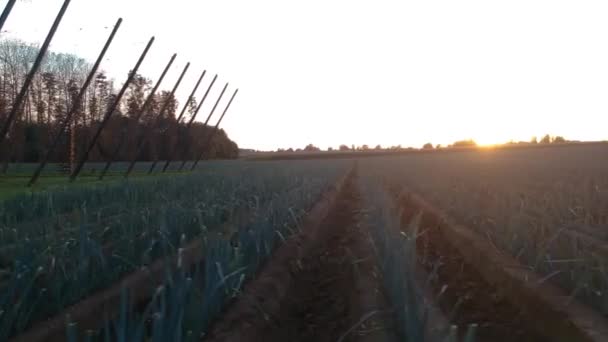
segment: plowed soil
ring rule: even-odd
[[[468,264],[454,247],[445,238],[436,226],[436,222],[423,218],[420,227],[421,234],[417,241],[417,249],[420,259],[420,264],[430,273],[434,273],[435,277],[431,284],[435,296],[439,298],[438,303],[441,310],[447,317],[451,323],[460,327],[459,331],[462,336],[470,324],[478,324],[476,342],[505,342],[509,341],[528,342],[550,342],[533,330],[534,318],[518,309],[508,301],[501,293],[500,289],[494,287],[487,283],[475,268]],[[401,200],[401,206],[402,212],[401,222],[404,227],[418,214],[418,209],[411,208],[406,200]]]
[[[347,179],[328,214],[316,230],[305,231],[302,235],[290,240],[276,252],[259,277],[246,287],[244,296],[230,308],[223,318],[215,326],[207,341],[313,341],[317,342],[362,341],[387,341],[396,340],[391,325],[390,311],[380,289],[372,247],[358,222],[359,195],[353,175]]]

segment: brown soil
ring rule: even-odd
[[[463,260],[465,274],[469,268],[483,279],[484,286],[480,286],[479,293],[483,295],[484,291],[506,300],[514,308],[519,308],[521,319],[512,322],[523,322],[522,328],[540,336],[544,336],[544,340],[565,342],[580,341],[600,342],[608,341],[608,321],[600,314],[572,297],[537,274],[525,267],[510,255],[501,252],[492,242],[464,226],[456,224],[450,217],[415,194],[408,194],[400,197],[401,206],[410,211],[423,211],[421,226],[438,233],[437,238],[430,237],[431,242],[443,241],[453,248],[453,252],[445,255],[452,255]],[[436,248],[440,255],[444,255],[441,248]],[[493,318],[491,309],[488,313]],[[509,317],[505,314],[505,319]]]
[[[463,336],[470,324],[478,324],[476,342],[482,341],[503,342],[501,341],[541,342],[549,340],[537,334],[529,324],[534,322],[504,297],[500,290],[488,284],[474,267],[467,263],[459,252],[446,239],[436,226],[436,222],[426,219],[424,215],[420,227],[420,236],[417,241],[417,251],[420,257],[420,262],[424,269],[430,274],[436,269],[435,277],[431,284],[433,293],[439,298],[438,304],[442,312],[446,314],[451,324],[459,325],[459,333]],[[402,213],[402,226],[409,224],[414,216],[418,214],[418,209],[408,206],[408,202],[401,199]],[[439,296],[443,288],[444,293]],[[436,268],[439,263],[440,267]]]
[[[302,235],[290,240],[275,253],[258,278],[246,287],[244,296],[230,308],[223,318],[216,324],[208,341],[332,341],[390,341],[396,339],[392,332],[390,314],[379,288],[372,249],[361,228],[357,225],[359,197],[352,173],[346,180],[336,200],[330,208],[329,213],[317,227],[307,227]]]

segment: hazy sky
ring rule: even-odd
[[[90,60],[95,58],[117,18],[121,15],[125,21],[102,67],[121,83],[150,36],[158,37],[141,72],[155,80],[173,52],[178,52],[178,61],[163,88],[170,88],[187,60],[194,64],[179,96],[183,103],[203,68],[220,75],[214,94],[218,94],[225,81],[241,90],[222,126],[244,148],[273,149],[280,147],[303,147],[310,142],[325,148],[343,143],[352,144],[420,146],[426,142],[446,144],[457,139],[473,138],[482,143],[501,142],[549,133],[576,139],[608,139],[608,1],[558,0],[465,1],[309,0],[305,1],[267,0],[74,0],[52,46],[53,51],[76,53]],[[35,43],[43,40],[63,0],[27,0],[17,3],[1,37],[16,37]],[[205,117],[213,101],[208,101],[201,116]]]

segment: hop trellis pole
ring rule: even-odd
[[[190,105],[194,98],[195,94],[199,87],[203,79],[206,74],[206,70],[204,70],[198,80],[190,95],[189,96],[187,101],[184,105],[176,121],[177,123],[181,122],[182,119],[187,109]]]
[[[210,91],[214,85],[219,75],[216,74],[207,89],[201,101],[198,105],[194,113],[190,119],[186,127],[186,132],[189,133],[191,127],[199,112],[206,100],[208,96]],[[187,143],[184,147],[184,152],[189,152],[191,145]],[[166,163],[163,171],[164,173],[173,159],[169,159]],[[169,156],[171,158],[175,151],[177,147],[172,150]],[[209,115],[206,121],[205,120],[204,126],[206,126],[209,120],[210,116]],[[180,172],[183,167],[183,163],[179,170]]]
[[[141,55],[132,71],[130,71],[127,80],[124,84],[119,93],[110,106],[98,128],[92,140],[85,151],[77,166],[71,174],[70,177],[70,182],[73,182],[77,177],[88,159],[88,155],[95,146],[104,128],[115,111],[127,90],[148,53],[155,39],[153,36],[149,41]]]
[[[11,12],[16,2],[16,0],[9,0],[5,8],[0,16],[0,32],[1,32],[7,19]]]
[[[228,83],[226,83],[220,94],[217,99],[204,124],[202,125],[206,128],[209,122],[209,121],[213,115],[219,104],[228,86]],[[180,165],[179,169],[180,173],[183,169],[188,159],[184,159],[183,161],[182,159],[182,164]],[[188,145],[186,151],[185,158],[187,158],[188,153],[189,155],[191,145]],[[193,119],[188,123],[192,125]]]
[[[178,54],[174,54],[169,61],[155,85],[151,91],[148,95],[144,103],[134,118],[135,124],[137,124],[143,115],[149,108],[150,104],[154,98],[157,91],[176,58]],[[118,144],[116,148],[112,154],[108,159],[104,168],[99,177],[99,180],[102,180],[109,169],[111,165],[120,151],[123,145],[126,140],[126,134],[122,134]]]
[[[70,4],[71,0],[65,0],[52,26],[43,43],[31,68],[28,73],[24,82],[1,129],[0,130],[0,150],[2,147],[3,143],[10,131],[11,126],[20,110],[24,100],[25,100],[28,90],[35,76],[39,69],[51,43],[60,24]],[[8,17],[8,12],[5,16]],[[5,156],[6,159],[9,156]]]
[[[184,68],[181,74],[173,88],[167,100],[164,104],[157,116],[153,121],[152,128],[151,132],[154,133],[156,129],[160,124],[161,120],[169,106],[170,102],[169,100],[174,98],[174,96],[182,81],[190,66],[189,61]],[[146,138],[143,134],[141,138],[138,142],[135,154],[132,159],[126,172],[124,176],[125,178],[129,176],[133,169],[136,163],[138,158],[142,151]],[[154,167],[154,163],[152,167]]]
[[[239,90],[240,89],[236,89],[233,94],[222,114],[220,118],[209,136],[202,146],[200,155],[193,164],[191,168],[191,172],[195,169],[198,163],[201,159],[205,157],[205,154],[208,150],[210,146],[208,145],[211,143],[214,136],[216,134],[223,119],[230,107]]]
[[[119,18],[103,48],[96,61],[83,84],[79,93],[71,108],[61,123],[60,128],[52,139],[48,149],[46,153],[38,167],[35,171],[28,184],[29,187],[35,184],[41,173],[48,162],[50,156],[56,148],[61,136],[71,121],[81,105],[83,99],[89,86],[95,77],[101,63],[114,39],[115,36],[122,23],[122,18]]]

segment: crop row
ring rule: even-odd
[[[418,193],[465,225],[472,228],[498,249],[514,257],[530,270],[541,275],[544,281],[552,282],[603,314],[608,316],[608,261],[606,228],[608,221],[608,164],[604,158],[598,158],[606,152],[596,147],[574,147],[555,150],[505,151],[469,152],[438,156],[432,155],[380,159],[363,163],[364,167],[381,179],[389,186]]]
[[[38,163],[9,163],[6,172],[13,175],[31,176],[39,165]],[[105,162],[86,162],[83,168],[82,174],[92,175],[99,174],[105,167]],[[49,163],[43,171],[43,175],[65,175],[66,171],[65,164],[57,163]],[[114,162],[107,171],[113,173],[118,173],[125,172],[129,166],[129,162]],[[148,172],[153,163],[154,162],[137,162],[132,172]],[[167,169],[167,171],[177,171],[181,165],[182,161],[173,161]],[[163,168],[165,163],[164,161],[158,161],[156,168],[157,173]],[[189,170],[193,162],[187,162],[183,170]],[[197,169],[202,169],[206,167],[208,163],[203,163],[197,166]],[[231,163],[228,161],[226,162],[218,162],[221,163]]]
[[[400,210],[391,196],[386,190],[380,179],[368,170],[363,170],[359,183],[364,201],[363,207],[365,224],[369,233],[369,239],[374,249],[377,262],[382,273],[384,291],[392,306],[396,329],[405,341],[423,341],[454,342],[458,340],[458,327],[452,325],[437,306],[438,297],[434,297],[429,290],[431,278],[437,275],[433,273],[428,274],[421,269],[419,262],[423,262],[417,252],[417,239],[421,233],[419,225],[419,217],[415,217],[408,225],[403,226],[401,222]],[[462,341],[467,342],[475,342],[476,324],[465,327],[466,332]],[[435,264],[433,268],[435,270],[441,265]]]
[[[246,252],[247,270],[255,268],[252,263],[270,253],[276,237],[286,234],[287,223],[294,223],[308,210],[322,191],[345,170],[343,163],[321,168],[312,161],[277,167],[276,163],[252,164],[239,168],[225,164],[194,174],[92,186],[57,189],[47,193],[36,193],[11,199],[1,204],[0,217],[3,226],[0,238],[0,256],[13,262],[3,270],[0,325],[0,340],[21,333],[33,324],[56,314],[72,304],[116,282],[127,274],[134,272],[160,258],[178,254],[182,247],[194,239],[202,238],[206,267],[173,271],[163,292],[154,298],[160,300],[179,287],[171,285],[188,277],[210,283],[215,274],[222,274],[221,281],[241,278],[226,276],[235,271],[231,265],[239,263],[229,258],[241,260]],[[241,240],[238,256],[230,247],[229,237]],[[205,295],[204,304],[216,311],[218,306]],[[111,333],[120,333],[125,330],[113,327]],[[126,316],[120,316],[116,322],[124,322]],[[189,305],[196,302],[191,298]]]

